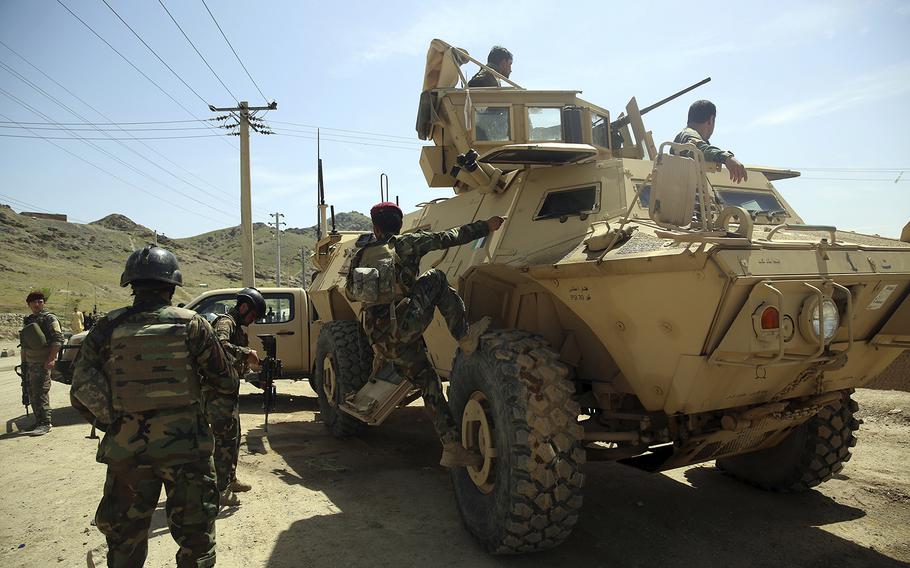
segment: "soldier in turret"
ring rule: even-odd
[[[711,101],[703,100],[698,100],[690,106],[687,119],[687,127],[678,133],[673,142],[678,143],[692,143],[703,153],[705,161],[718,163],[726,165],[730,175],[730,179],[737,183],[747,180],[747,172],[743,164],[735,158],[732,152],[724,150],[710,144],[709,140],[714,131],[717,111],[715,106]]]
[[[49,433],[51,429],[51,411],[49,397],[51,382],[51,373],[58,354],[65,340],[59,321],[45,306],[46,297],[42,291],[34,291],[28,294],[26,301],[32,313],[24,318],[24,324],[20,334],[22,368],[26,374],[29,399],[32,406],[36,422],[28,432],[31,436],[40,436]]]
[[[177,567],[209,567],[215,565],[215,521],[218,511],[218,495],[213,460],[213,435],[202,409],[202,385],[228,397],[238,390],[238,378],[207,320],[192,311],[170,305],[175,288],[183,283],[176,257],[165,249],[150,245],[129,255],[120,286],[132,285],[134,305],[113,311],[98,321],[84,340],[74,370],[70,400],[83,415],[105,432],[95,459],[108,465],[103,496],[95,517],[96,524],[108,541],[108,567],[142,567],[147,554],[149,525],[164,484],[168,524],[173,537],[180,547],[176,555]]]
[[[487,66],[493,69],[506,78],[510,77],[513,58],[512,53],[504,47],[496,45],[492,48],[488,55],[487,62]],[[501,87],[500,79],[497,77],[486,68],[482,68],[471,79],[468,84],[469,88],[482,87]]]
[[[377,359],[392,363],[400,375],[409,380],[421,390],[425,407],[443,444],[443,451],[440,464],[445,467],[479,466],[482,461],[481,455],[469,451],[461,445],[461,436],[442,391],[441,382],[427,356],[422,335],[431,322],[437,307],[463,352],[469,354],[476,350],[480,338],[490,324],[490,318],[486,317],[469,326],[464,303],[456,291],[449,286],[445,272],[433,268],[418,277],[420,260],[428,252],[463,245],[488,235],[499,228],[504,220],[499,216],[440,232],[418,231],[399,236],[404,214],[395,203],[384,202],[376,205],[370,211],[375,237],[358,251],[352,260],[346,283],[346,292],[350,300],[364,302],[364,327]],[[379,279],[376,284],[383,298],[364,299],[363,283],[369,288],[371,284],[361,279],[359,275],[367,275],[367,281],[374,268]]]
[[[235,506],[241,503],[235,492],[249,491],[252,486],[237,479],[236,474],[240,443],[239,384],[237,390],[227,397],[215,389],[204,387],[205,413],[215,435],[215,447],[214,458],[222,506]],[[238,376],[242,377],[247,369],[257,370],[260,362],[257,352],[249,346],[248,337],[243,328],[258,320],[266,312],[266,302],[257,288],[245,288],[237,294],[236,305],[225,314],[219,315],[212,324],[215,333]]]

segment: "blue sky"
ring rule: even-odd
[[[450,191],[427,188],[418,166],[419,144],[413,130],[426,52],[430,39],[439,37],[483,59],[492,44],[503,44],[515,54],[512,78],[528,89],[580,89],[584,98],[618,113],[632,95],[644,106],[709,75],[710,84],[645,116],[656,141],[670,139],[684,123],[687,106],[697,98],[710,98],[720,107],[713,143],[734,151],[743,162],[803,169],[803,178],[778,182],[777,187],[807,221],[896,237],[910,215],[910,1],[844,2],[679,3],[431,2],[245,2],[205,0],[266,98],[278,100],[279,110],[265,116],[280,133],[305,137],[253,135],[252,148],[254,220],[267,222],[269,212],[282,211],[289,226],[312,226],[315,218],[315,130],[278,121],[325,127],[322,146],[328,199],[338,211],[365,210],[378,199],[379,174],[385,172],[405,208]],[[239,222],[239,155],[236,136],[133,141],[90,140],[54,140],[81,160],[42,139],[7,137],[34,134],[17,128],[0,129],[0,203],[64,213],[86,222],[116,211],[170,236],[189,236]],[[0,0],[0,40],[58,83],[109,117],[103,118],[0,44],[0,88],[61,124],[82,121],[9,72],[6,65],[91,122],[193,121],[193,117],[113,52],[55,0]],[[233,94],[254,104],[264,103],[199,0],[162,0],[228,88],[222,87],[156,0],[108,0],[112,7],[200,96],[201,100],[166,69],[101,0],[60,0],[198,118],[214,117],[205,105],[233,106]],[[0,121],[43,122],[47,120],[0,91]],[[135,136],[191,136],[212,134],[193,122],[135,127],[197,129],[132,131]],[[44,136],[69,136],[54,130],[34,130]],[[90,130],[77,133],[89,139],[103,136]]]

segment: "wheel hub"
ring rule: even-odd
[[[334,407],[336,403],[337,378],[334,369],[332,357],[331,355],[327,355],[323,360],[322,379],[322,388],[329,404]]]
[[[472,481],[481,492],[489,494],[495,486],[495,479],[494,464],[497,453],[493,436],[495,431],[493,422],[488,413],[488,402],[484,394],[479,391],[474,391],[466,403],[462,418],[461,430],[462,434],[462,444],[466,449],[480,453],[483,458],[483,465],[479,468],[467,467],[466,470]]]

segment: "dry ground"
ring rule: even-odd
[[[855,456],[840,476],[815,491],[795,496],[768,494],[726,478],[710,463],[659,474],[648,474],[616,464],[588,465],[584,512],[572,538],[554,551],[519,557],[490,557],[481,552],[460,524],[447,472],[436,465],[440,448],[419,406],[396,411],[385,425],[356,440],[336,441],[317,422],[316,399],[305,383],[279,384],[280,399],[268,434],[263,433],[259,395],[245,385],[242,400],[244,439],[239,469],[241,477],[255,485],[239,509],[223,511],[217,525],[219,566],[257,567],[408,566],[743,566],[910,566],[910,393],[861,389],[857,394],[865,418]],[[85,438],[90,429],[68,405],[67,387],[53,383],[54,428],[50,435],[35,439],[16,432],[27,423],[18,404],[19,386],[8,358],[0,360],[0,413],[7,425],[0,437],[0,566],[9,567],[84,566],[86,553],[92,551],[103,566],[104,539],[91,522],[101,491],[105,468],[94,461],[95,441]],[[171,566],[176,547],[167,531],[162,502],[153,519],[148,567]]]

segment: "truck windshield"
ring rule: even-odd
[[[772,193],[719,187],[715,187],[717,194],[725,206],[737,206],[741,207],[754,215],[759,214],[778,216],[789,216],[786,210]]]

